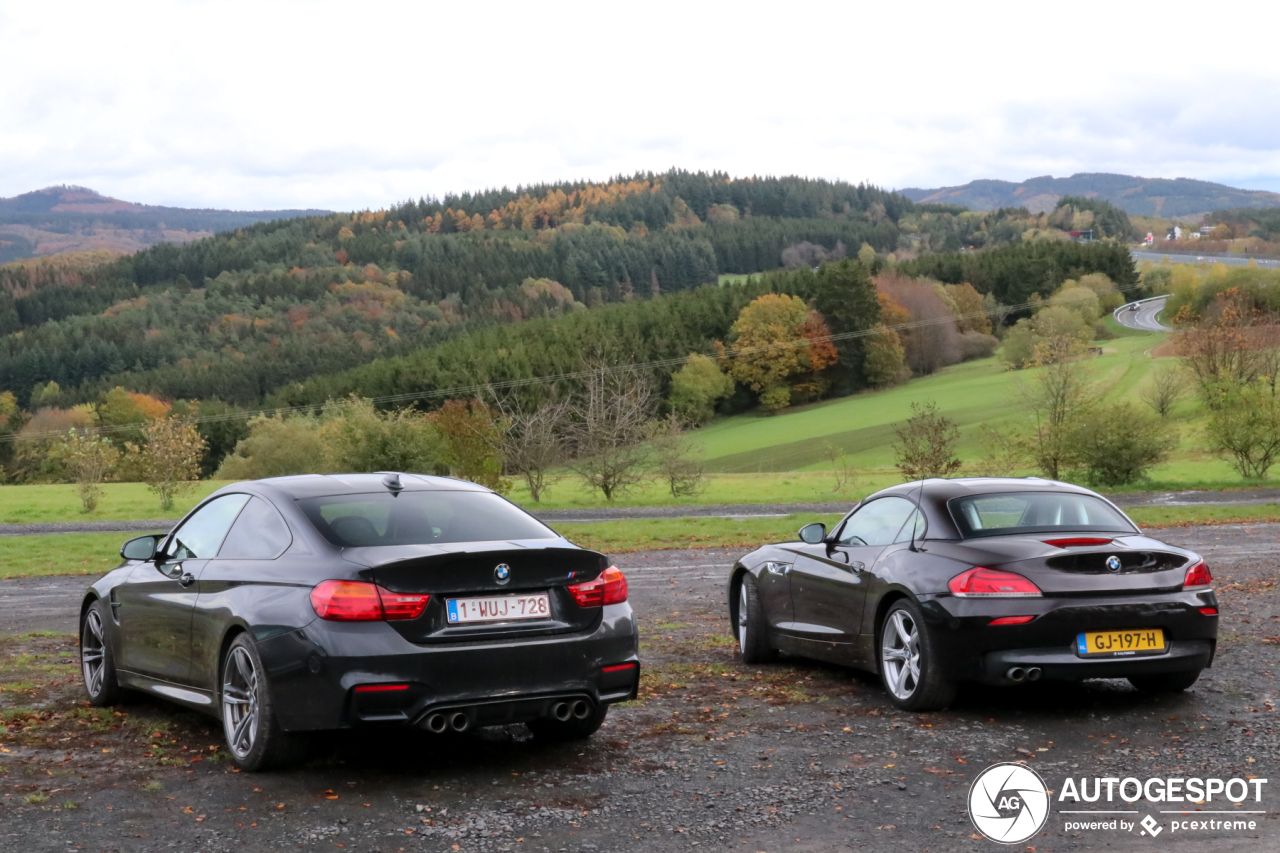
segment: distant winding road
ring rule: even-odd
[[[1148,300],[1124,305],[1114,311],[1114,317],[1120,324],[1133,329],[1145,331],[1173,331],[1170,328],[1160,323],[1158,318],[1165,306],[1167,295]],[[1134,304],[1138,306],[1136,311],[1131,309]]]
[[[1173,263],[1215,263],[1227,265],[1248,265],[1252,259],[1261,268],[1280,268],[1280,260],[1263,258],[1253,258],[1242,256],[1172,254],[1131,249],[1130,252],[1134,259],[1156,261],[1167,259]]]

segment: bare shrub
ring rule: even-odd
[[[575,457],[569,466],[592,488],[600,490],[608,502],[643,480],[650,450],[647,444],[649,423],[658,400],[650,377],[633,368],[613,369],[600,365],[590,368],[585,387],[570,407],[572,422],[567,432]]]
[[[521,409],[508,400],[495,403],[505,427],[500,434],[501,451],[508,472],[524,479],[534,501],[538,501],[552,484],[552,472],[565,458],[565,432],[570,416],[570,405],[564,401],[550,401],[531,409]]]
[[[698,450],[685,431],[683,421],[673,412],[667,418],[651,422],[649,426],[649,441],[653,454],[652,467],[657,476],[666,483],[673,497],[691,497],[700,493],[705,486],[704,469],[697,456]]]
[[[1185,392],[1184,379],[1180,371],[1173,369],[1153,371],[1151,383],[1141,392],[1142,399],[1162,418],[1167,417]]]
[[[899,442],[894,445],[895,463],[907,481],[935,477],[947,477],[959,470],[962,463],[957,457],[955,451],[959,436],[959,430],[955,423],[938,412],[936,403],[911,403],[911,417],[895,430]]]
[[[829,442],[824,445],[823,456],[831,466],[834,482],[833,493],[845,493],[856,484],[856,469],[849,463],[845,449]]]

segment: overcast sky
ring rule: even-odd
[[[51,4],[0,1],[0,197],[55,184],[76,183],[125,200],[190,207],[359,209],[444,192],[682,167],[748,174],[799,174],[902,188],[1094,171],[1214,180],[1248,188],[1280,190],[1280,66],[1273,55],[1280,3],[867,3],[661,3],[333,2],[297,0]]]

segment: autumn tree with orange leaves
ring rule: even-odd
[[[808,307],[801,298],[783,294],[765,294],[743,308],[731,329],[730,344],[727,350],[720,344],[720,350],[727,363],[728,375],[758,392],[763,407],[775,412],[791,404],[793,394],[805,398],[817,397],[825,390],[827,381],[821,372],[837,362],[837,351],[828,339],[830,333],[822,316]]]

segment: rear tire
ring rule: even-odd
[[[90,704],[97,707],[111,706],[121,702],[125,692],[118,681],[113,652],[109,641],[107,627],[110,619],[108,609],[101,599],[97,599],[87,609],[81,623],[80,643],[81,672]]]
[[[1173,672],[1138,676],[1131,676],[1127,679],[1138,691],[1153,693],[1174,693],[1181,692],[1191,687],[1198,679],[1202,670],[1196,669]]]
[[[305,754],[306,742],[302,735],[286,732],[280,727],[276,716],[268,678],[254,642],[246,632],[234,639],[224,656],[221,668],[221,688],[219,692],[225,734],[233,762],[241,771],[252,772],[299,763]]]
[[[602,725],[608,713],[608,704],[598,703],[588,716],[582,719],[573,718],[563,721],[552,719],[540,719],[532,721],[527,724],[532,734],[539,739],[550,741],[565,741],[586,739],[595,733]]]
[[[754,576],[744,572],[739,583],[737,617],[737,638],[744,663],[754,664],[771,662],[777,658],[777,650],[768,645],[767,622],[757,591]]]
[[[953,701],[957,692],[957,684],[943,676],[937,641],[930,630],[919,607],[913,599],[904,598],[896,601],[890,606],[880,630],[877,646],[881,679],[892,703],[901,709],[916,712],[942,710]]]

